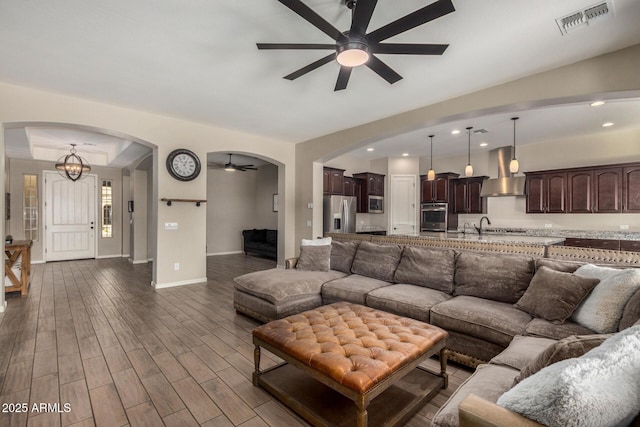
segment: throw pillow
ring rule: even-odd
[[[544,368],[557,362],[568,359],[582,356],[592,349],[603,343],[608,338],[612,335],[600,334],[594,335],[573,335],[551,344],[545,350],[523,367],[520,373],[514,380],[514,385]]]
[[[579,358],[564,360],[549,366],[522,381],[499,398],[497,404],[550,427],[577,427],[616,426],[629,425],[640,412],[640,332],[640,326],[634,326],[612,336],[600,345]]]
[[[455,251],[444,249],[434,249],[423,247],[406,246],[403,251],[401,259],[395,273],[394,279],[395,283],[418,285],[430,288],[452,294],[454,289],[454,280],[455,262],[456,256]]]
[[[621,319],[619,325],[619,330],[622,330],[640,322],[640,289],[630,298],[626,305]]]
[[[340,241],[334,240],[331,244],[331,251],[330,266],[331,270],[340,271],[349,274],[351,273],[351,267],[360,241]]]
[[[600,282],[593,291],[578,307],[572,316],[572,320],[579,324],[599,333],[612,333],[618,330],[619,323],[628,300],[640,289],[640,269],[615,269],[607,267],[599,267],[588,263],[578,269],[575,274],[582,277],[599,278]]]
[[[587,278],[578,276],[571,273],[559,272],[543,266],[537,271],[525,293],[514,306],[534,316],[543,318],[553,323],[561,324],[571,315],[578,305],[595,286],[599,283],[598,279]]]
[[[314,245],[310,246],[301,246],[301,250],[299,258],[296,265],[296,270],[311,271],[322,271],[326,272],[330,270],[330,262],[331,246],[327,245],[317,246]]]

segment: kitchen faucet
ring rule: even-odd
[[[487,224],[487,225],[491,225],[491,222],[487,216],[483,216],[480,220],[479,224],[481,225],[478,227],[473,227],[479,232],[477,233],[481,236],[483,233],[483,227],[482,229],[483,220],[485,220],[486,218]]]
[[[467,227],[471,228],[471,224],[468,222],[464,222],[463,227],[463,235],[467,235],[466,234]]]

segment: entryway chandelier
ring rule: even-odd
[[[76,144],[71,144],[70,154],[61,157],[55,165],[56,168],[62,176],[67,178],[75,182],[83,176],[83,174],[87,173],[92,170],[86,159],[83,158],[76,153]]]

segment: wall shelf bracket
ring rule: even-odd
[[[208,200],[200,199],[188,199],[168,198],[163,198],[159,199],[163,202],[165,202],[168,206],[172,206],[173,202],[195,203],[195,204],[198,208],[202,203],[206,203],[207,201]]]

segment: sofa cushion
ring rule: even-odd
[[[434,416],[431,427],[459,427],[458,408],[459,404],[470,394],[475,394],[491,402],[496,402],[499,397],[512,386],[513,379],[518,373],[518,371],[508,367],[496,365],[486,364],[478,367],[472,376],[467,379],[461,386],[456,389],[448,400],[438,411]]]
[[[537,317],[543,318],[553,323],[561,324],[572,314],[578,305],[599,282],[599,279],[594,279],[558,271],[542,266],[536,273],[524,294],[518,301],[515,306]]]
[[[432,249],[421,247],[406,246],[403,251],[399,264],[395,272],[394,280],[396,283],[418,285],[442,291],[450,294],[453,293],[454,285],[455,258],[456,254],[453,250]]]
[[[576,427],[629,425],[640,412],[640,332],[640,327],[631,327],[614,335],[582,357],[564,360],[549,366],[522,381],[501,396],[496,402],[501,406],[548,426]]]
[[[565,338],[572,335],[587,335],[592,334],[595,332],[583,326],[582,326],[568,320],[561,324],[554,324],[542,318],[533,318],[526,327],[525,330],[526,335],[543,337],[558,340]]]
[[[397,284],[378,288],[368,293],[366,297],[366,305],[374,308],[409,317],[426,322],[430,322],[430,309],[436,304],[448,300],[451,296],[443,292],[437,290],[409,284]]]
[[[547,350],[546,349],[558,341],[546,338],[525,336],[516,336],[505,350],[498,355],[491,359],[490,363],[500,365],[508,366],[520,371],[531,363],[531,361]]]
[[[341,271],[350,274],[352,265],[359,243],[359,241],[339,241],[333,240],[331,243],[331,250],[330,265],[332,270]]]
[[[449,331],[454,331],[482,339],[506,347],[512,340],[515,335],[523,334],[526,326],[531,321],[531,316],[510,304],[468,296],[459,296],[434,306],[431,310],[430,323]]]
[[[316,245],[306,246],[304,245],[300,247],[300,254],[295,269],[305,271],[319,271],[326,272],[330,270],[330,261],[331,245]]]
[[[328,281],[344,277],[345,273],[334,271],[323,272],[305,271],[290,269],[273,268],[275,269],[254,272],[239,276],[234,279],[236,289],[246,293],[263,299],[275,304],[290,301],[296,299],[314,295],[319,295],[322,285]]]
[[[621,319],[619,323],[619,330],[625,329],[640,321],[640,289],[630,298],[626,305]]]
[[[524,256],[487,254],[463,251],[457,256],[455,276],[455,295],[462,295],[473,296],[512,304],[518,301],[524,293],[532,279],[535,265],[534,258]]]
[[[366,301],[366,295],[373,290],[386,286],[392,285],[391,283],[355,274],[327,282],[322,287],[322,296],[325,303],[331,302],[344,301],[365,305]]]
[[[606,334],[598,334],[594,335],[573,335],[558,341],[550,340],[551,344],[543,351],[536,356],[530,359],[528,363],[520,369],[520,373],[514,380],[514,385],[544,368],[554,363],[571,358],[580,357],[587,353],[587,352],[603,343],[603,342],[612,335]]]
[[[617,331],[619,323],[628,300],[640,289],[640,269],[616,269],[605,267],[600,267],[590,264],[581,267],[574,273],[578,276],[600,279],[600,282],[578,307],[572,316],[572,320],[599,333],[611,333]]]
[[[352,273],[388,282],[393,282],[394,273],[399,263],[403,247],[393,244],[379,244],[363,241],[358,247],[351,269]]]

